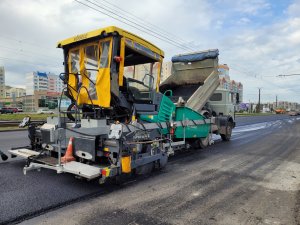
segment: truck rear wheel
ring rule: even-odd
[[[199,143],[199,147],[202,149],[206,148],[209,144],[209,134],[208,136],[204,138],[200,138],[198,142]]]
[[[226,133],[224,134],[220,134],[221,137],[223,141],[229,141],[231,138],[233,125],[232,122],[228,122],[226,128]]]

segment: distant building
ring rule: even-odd
[[[4,98],[6,97],[5,94],[6,96],[5,91],[5,71],[3,66],[1,66],[0,69],[0,98]]]
[[[26,95],[33,95],[34,93],[34,91],[47,91],[48,89],[48,77],[46,73],[40,72],[31,72],[26,74]]]
[[[59,77],[60,76],[58,76],[54,74],[48,74],[48,92],[61,93],[64,87],[64,85],[62,81]]]
[[[239,101],[242,102],[243,100],[243,85],[241,82],[237,82],[233,80],[230,80],[229,69],[228,65],[226,64],[220,64],[219,67],[218,72],[219,70],[220,87],[219,85],[218,89],[223,89],[232,91],[234,93],[238,93],[239,95]]]
[[[229,72],[229,68],[227,64],[220,64],[218,68],[219,73],[219,77],[222,78],[227,79],[225,80],[230,80]]]
[[[24,97],[23,98],[23,109],[24,111],[33,112],[37,111],[40,108],[46,108],[55,109],[58,105],[60,96],[61,95],[55,92],[41,91],[34,91],[34,94],[32,95],[27,95]]]
[[[26,93],[25,89],[21,88],[12,87],[8,86],[6,86],[6,98],[12,98],[21,97],[26,95]]]
[[[171,75],[172,71],[172,62],[163,62],[161,72],[161,82],[165,80]]]
[[[277,108],[282,108],[288,111],[293,110],[299,110],[300,108],[300,104],[295,102],[282,101],[278,101],[277,104]],[[274,107],[276,104],[277,103],[273,103]]]
[[[5,96],[4,98],[0,98],[0,106],[4,106],[3,105],[11,107],[23,107],[23,99],[25,96],[25,89],[21,88],[18,88],[9,86],[5,86]]]
[[[276,102],[278,103],[274,102],[261,103],[263,112],[273,112],[277,109],[283,109],[287,111],[294,110],[299,111],[300,109],[300,104],[295,102],[281,101]]]
[[[44,91],[52,93],[61,93],[62,90],[64,86],[63,81],[59,79],[59,76],[50,73],[40,72],[36,71],[38,72],[34,72],[28,73],[26,75],[26,95],[33,95],[35,91]]]

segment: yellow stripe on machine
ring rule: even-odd
[[[138,36],[120,28],[114,26],[110,26],[105,28],[99,29],[85,33],[77,35],[67,39],[61,41],[57,43],[57,47],[61,48],[67,45],[69,45],[73,43],[81,41],[95,37],[102,35],[104,33],[108,34],[116,32],[120,35],[126,38],[128,38],[135,42],[136,42],[148,48],[152,51],[163,57],[164,57],[164,52],[156,46],[142,38]]]

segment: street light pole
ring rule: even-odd
[[[260,111],[261,97],[261,89],[263,88],[258,88],[259,92],[258,95],[259,93],[258,98],[258,103],[257,110],[256,110],[258,114]]]

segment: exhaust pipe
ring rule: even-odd
[[[6,161],[8,158],[9,157],[0,150],[0,155],[3,161]]]

